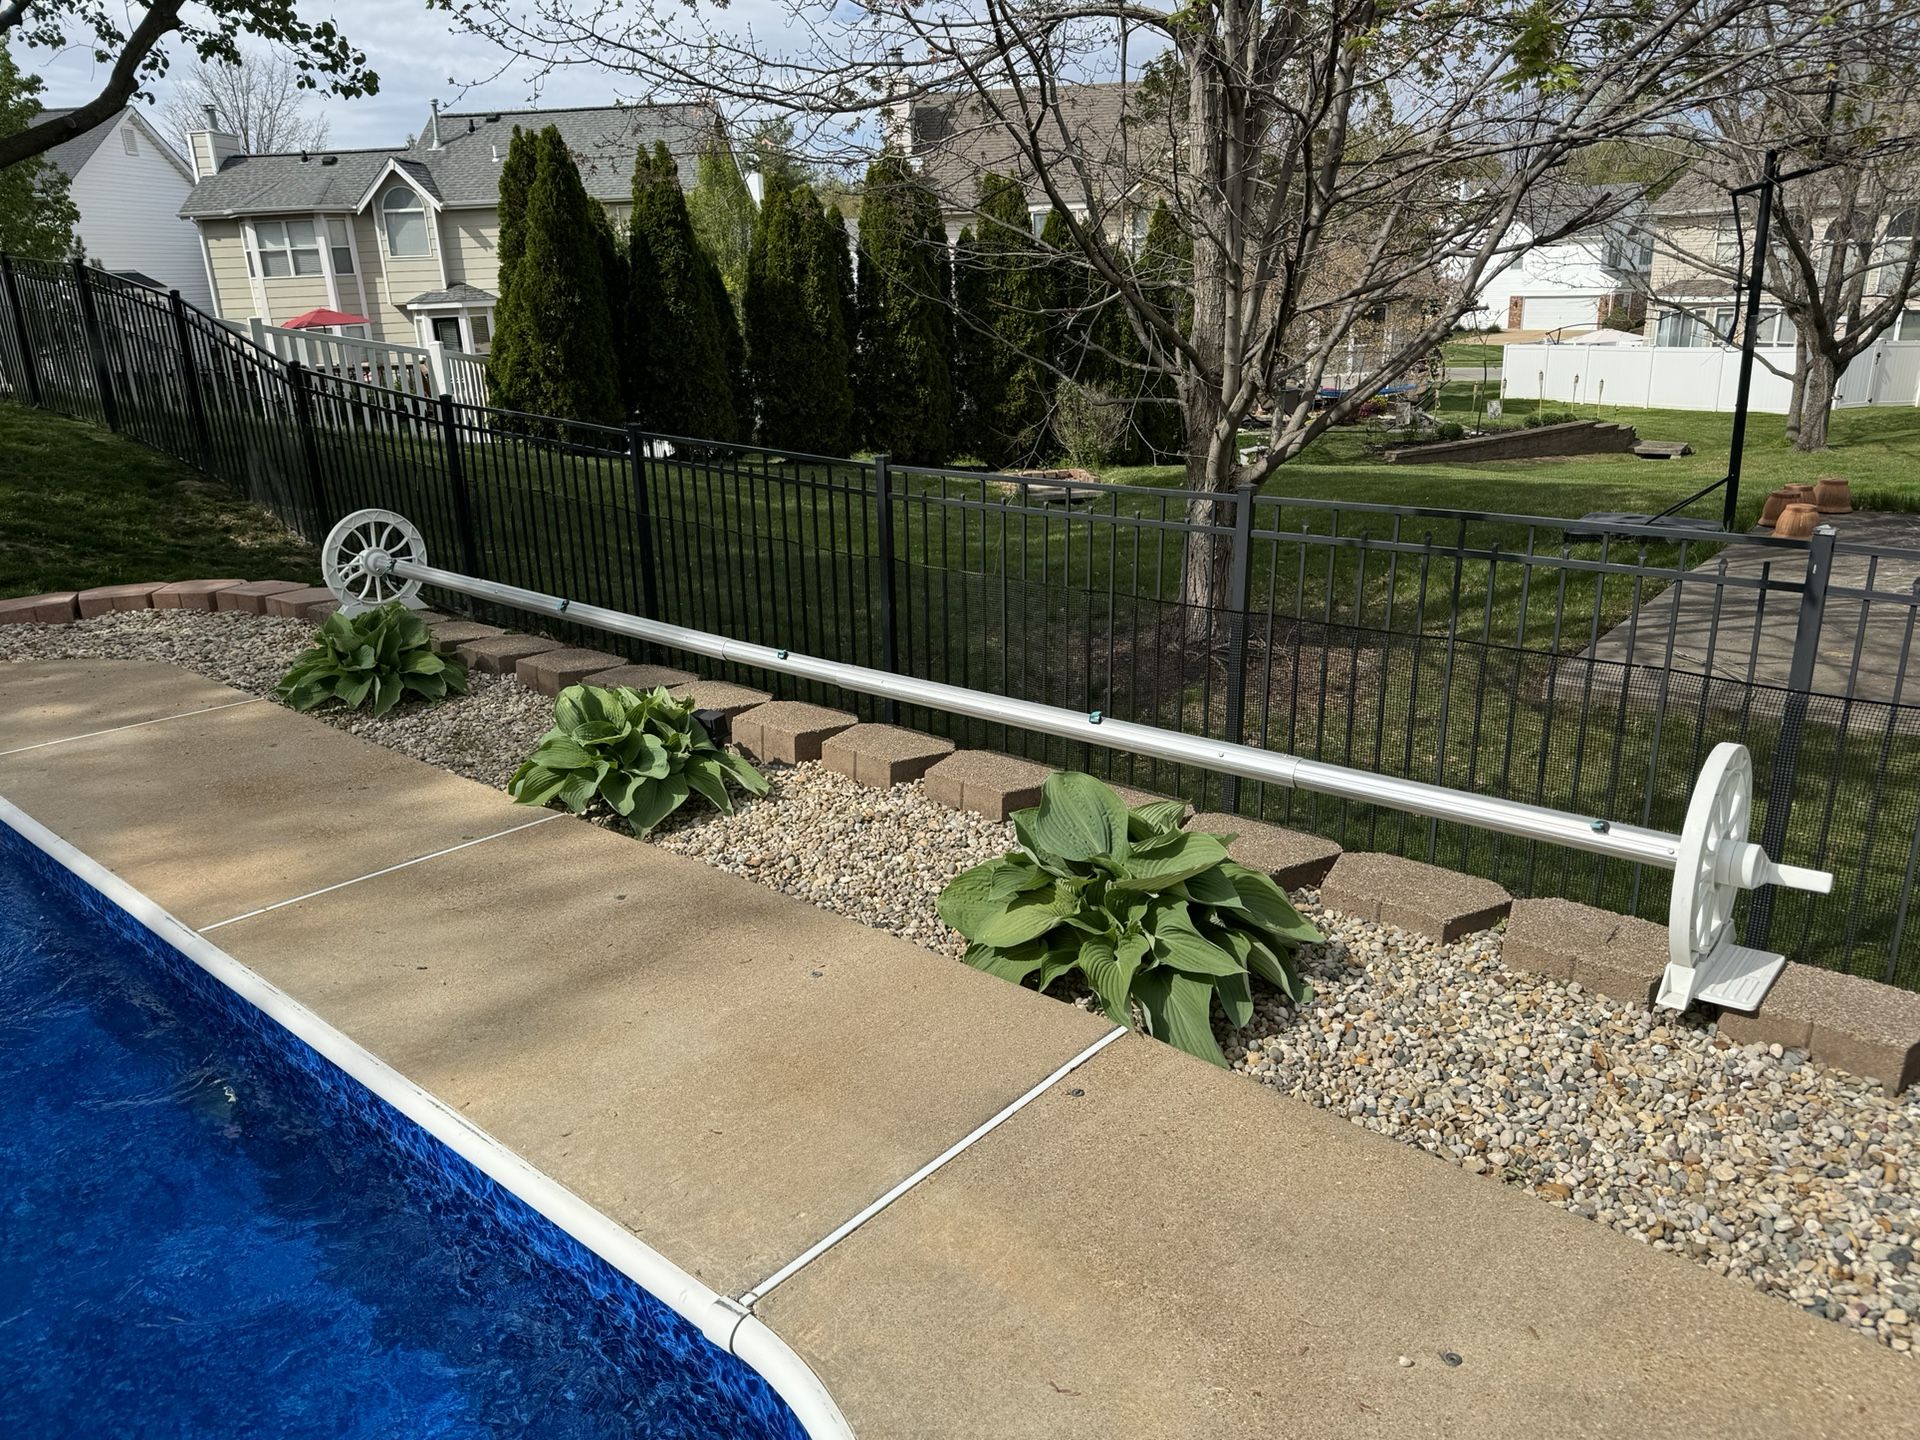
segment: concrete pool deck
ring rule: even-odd
[[[747,881],[571,818],[544,818],[495,792],[227,688],[141,661],[0,663],[0,792],[718,1291],[745,1293],[1100,1038],[1107,1023]],[[1920,1365],[1771,1297],[1137,1037],[1123,1037],[759,1301],[757,1312],[817,1370],[863,1440],[891,1437],[1890,1435],[1915,1431]]]

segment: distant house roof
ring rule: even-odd
[[[318,150],[302,153],[233,156],[194,188],[181,212],[185,217],[356,209],[390,160],[445,207],[489,207],[497,202],[500,167],[514,128],[557,127],[577,161],[587,193],[605,202],[629,198],[635,151],[663,141],[680,167],[683,184],[691,185],[699,153],[717,131],[718,113],[702,105],[658,105],[559,110],[443,112],[438,116],[439,148],[433,147],[431,118],[410,145],[368,150]]]
[[[44,153],[44,158],[61,170],[70,179],[75,177],[113,128],[119,116],[115,117],[56,145]],[[41,111],[34,118],[33,125],[70,116],[76,107],[61,107]]]
[[[1535,237],[1579,235],[1637,208],[1643,194],[1643,186],[1625,182],[1593,184],[1571,183],[1550,178],[1533,187],[1523,198],[1516,217]]]
[[[445,289],[423,292],[400,304],[402,309],[447,307],[459,305],[486,305],[494,303],[497,299],[495,295],[477,287],[462,282]]]
[[[1068,158],[1068,144],[1062,142],[1061,125],[1103,200],[1113,201],[1155,170],[1181,117],[1169,117],[1163,100],[1138,83],[1111,82],[1058,87],[1061,122],[1045,119],[1037,126],[1064,195],[1071,203],[1085,198],[1078,175],[1060,164]],[[1010,89],[918,100],[908,108],[912,152],[947,212],[970,210],[978,203],[980,176],[990,171],[1019,178],[1031,205],[1045,205],[1048,198],[1016,141],[1021,122],[1020,93]],[[1037,92],[1024,92],[1029,108],[1037,102]]]
[[[124,118],[137,120],[149,139],[189,179],[191,175],[190,169],[174,148],[134,111],[124,109],[84,132],[51,148],[44,156],[72,180]],[[58,107],[40,111],[34,118],[33,125],[71,115],[76,107]]]

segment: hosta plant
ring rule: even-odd
[[[367,705],[374,716],[385,714],[406,694],[431,700],[466,691],[467,668],[463,660],[434,653],[426,624],[402,604],[393,602],[351,617],[335,612],[317,629],[312,646],[298,657],[274,693],[292,708],[303,712],[333,700],[351,709]]]
[[[1091,776],[1068,773],[1048,777],[1038,806],[1012,816],[1021,850],[963,872],[939,896],[938,913],[970,942],[965,958],[972,966],[1017,982],[1033,981],[1042,991],[1070,972],[1078,972],[1111,1019],[1147,1032],[1202,1059],[1225,1066],[1209,1020],[1216,999],[1232,1025],[1244,1026],[1252,1017],[1251,978],[1257,976],[1301,1004],[1312,992],[1293,963],[1294,946],[1323,938],[1297,913],[1272,878],[1232,861],[1226,847],[1232,837],[1179,829],[1184,807],[1174,800],[1129,809],[1112,789]]]
[[[715,745],[694,714],[693,702],[672,697],[663,687],[649,691],[576,685],[562,691],[556,702],[555,723],[512,777],[507,788],[517,802],[531,804],[559,803],[582,814],[597,798],[626,820],[636,834],[648,833],[696,792],[727,815],[734,811],[727,781],[754,795],[765,794],[769,784],[749,762]]]

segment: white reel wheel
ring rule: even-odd
[[[342,614],[353,615],[396,600],[412,607],[421,588],[418,579],[401,579],[392,572],[395,561],[427,564],[426,544],[417,528],[404,517],[392,511],[374,508],[356,511],[344,517],[332,528],[322,546],[321,563],[323,582],[339,601]]]
[[[1742,887],[1728,871],[1748,844],[1752,807],[1752,772],[1749,751],[1738,743],[1722,742],[1711,752],[1696,782],[1682,830],[1670,907],[1670,959],[1677,965],[1694,966],[1713,953],[1732,922],[1733,906]]]

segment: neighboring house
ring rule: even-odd
[[[1665,347],[1686,348],[1733,344],[1737,341],[1739,276],[1748,258],[1728,205],[1727,187],[1697,170],[1681,177],[1654,206],[1655,257],[1647,285],[1651,295],[1645,331],[1650,342]],[[1878,218],[1873,251],[1863,285],[1863,302],[1869,306],[1890,292],[1875,285],[1878,274],[1898,275],[1920,220],[1920,205],[1905,204]],[[1795,325],[1772,303],[1765,300],[1756,343],[1789,350],[1795,343]],[[1916,297],[1885,334],[1886,341],[1920,341],[1920,297]]]
[[[1096,209],[1108,234],[1140,242],[1161,189],[1152,177],[1166,172],[1159,160],[1171,149],[1172,122],[1159,95],[1144,84],[1109,82],[1058,87],[1060,111],[1066,137],[1051,119],[1041,126],[1049,169],[1071,210],[1083,219]],[[887,139],[913,156],[939,200],[949,241],[974,224],[981,177],[990,170],[1020,180],[1036,235],[1053,205],[1007,125],[1021,126],[1021,95],[1010,89],[928,98],[890,108],[886,118]],[[1081,182],[1079,166],[1084,165],[1090,186]]]
[[[1483,285],[1461,325],[1550,332],[1594,329],[1620,310],[1636,313],[1645,293],[1647,275],[1654,258],[1654,243],[1638,188],[1630,185],[1548,186],[1528,196],[1501,245],[1504,252],[1531,245]]]
[[[110,271],[179,291],[185,300],[203,309],[211,307],[212,295],[195,228],[178,214],[195,181],[187,163],[136,109],[128,108],[110,120],[52,148],[45,157],[66,175],[79,217],[76,233],[87,259]],[[53,109],[36,116],[35,124],[71,113],[71,109]]]
[[[463,352],[486,353],[491,343],[498,284],[498,178],[514,129],[557,126],[579,165],[585,187],[620,225],[629,211],[635,154],[663,141],[678,164],[683,184],[692,184],[699,152],[718,133],[718,112],[700,105],[615,106],[586,109],[441,113],[436,104],[420,134],[402,147],[260,155],[242,154],[234,137],[209,129],[190,136],[194,172],[200,177],[180,212],[197,224],[212,284],[214,314],[240,326],[255,318],[271,325],[320,307],[368,317],[368,326],[343,327],[339,334],[389,343],[424,344],[435,340]]]

